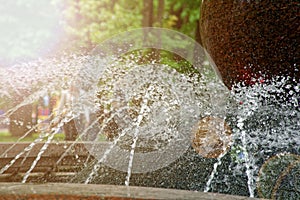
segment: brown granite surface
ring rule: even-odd
[[[254,200],[255,198],[244,197],[240,196],[235,196],[213,193],[207,193],[191,191],[181,190],[140,187],[132,187],[109,185],[66,184],[59,183],[43,184],[32,184],[10,183],[0,183],[0,200],[33,200],[37,199],[54,200],[76,199],[91,200],[97,199],[106,200],[140,200],[145,199],[149,200],[168,199],[172,199],[207,200]]]
[[[201,10],[201,14],[200,31],[203,44],[216,64],[226,86],[231,88],[234,83],[239,82],[243,82],[249,86],[255,82],[254,78],[260,81],[268,80],[277,75],[295,78],[294,82],[300,82],[300,58],[299,43],[300,21],[300,2],[297,0],[232,0],[204,0]]]

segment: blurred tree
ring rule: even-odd
[[[174,25],[173,26],[174,29],[179,31],[193,38],[198,42],[201,43],[200,37],[199,24],[200,12],[200,8],[202,0],[184,1],[186,0],[164,0],[168,2],[170,16],[171,15],[175,16],[176,20]]]
[[[23,106],[18,109],[10,115],[9,120],[10,120],[9,127],[9,132],[10,132],[12,136],[20,137],[26,134],[28,135],[33,133],[35,131],[31,129],[33,125],[32,120],[32,116],[33,106],[32,104],[28,104],[28,105]],[[30,131],[30,133],[26,133],[29,131]]]
[[[31,129],[33,125],[32,120],[32,116],[33,106],[32,104],[29,104],[21,106],[13,112],[9,112],[9,131],[13,137],[14,136],[19,137],[25,135],[27,132],[27,135],[31,134],[35,131]],[[19,90],[20,94],[24,95],[23,96],[19,95],[13,96],[15,97],[8,102],[13,105],[18,105],[23,101],[26,96],[29,96],[29,90]]]
[[[73,51],[76,49],[91,49],[97,44],[117,33],[125,31],[131,28],[136,28],[141,27],[142,15],[142,2],[138,0],[133,0],[129,1],[123,0],[69,0],[63,1],[55,0],[56,5],[62,10],[63,16],[62,22],[64,25],[67,38],[64,42],[66,45],[66,49]]]
[[[153,11],[153,0],[144,0],[143,3],[143,17],[142,26],[145,27],[152,27],[153,25],[153,19],[154,21],[153,16],[154,18]]]
[[[99,43],[115,34],[131,29],[151,26],[167,28],[177,30],[195,39],[200,42],[199,31],[197,30],[197,26],[200,14],[200,10],[201,0],[186,1],[184,0],[123,0],[67,0],[63,1],[59,0],[51,0],[62,10],[63,16],[63,22],[67,38],[64,42],[65,48],[74,51],[76,48],[81,50],[85,49],[89,50]]]
[[[164,12],[165,4],[164,0],[158,0],[158,4],[157,15],[157,20],[156,20],[159,24],[160,27],[164,26],[163,25],[163,20]]]

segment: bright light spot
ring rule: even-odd
[[[61,29],[59,27],[59,14],[57,10],[50,0],[16,0],[12,1],[0,0],[0,66],[5,65],[9,65],[28,60],[37,58],[46,54],[52,50],[58,42],[59,34]]]

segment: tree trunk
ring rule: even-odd
[[[153,23],[153,0],[144,0],[143,18],[143,19],[142,23],[143,27],[152,27]]]
[[[9,130],[13,137],[14,136],[18,137],[22,136],[28,132],[32,127],[32,105],[30,104],[21,107],[15,111],[15,112],[10,115],[10,119]]]
[[[157,15],[157,21],[160,27],[163,27],[163,23],[164,7],[164,0],[159,0],[158,4]]]

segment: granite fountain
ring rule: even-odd
[[[216,2],[204,0],[201,13],[201,35],[204,48],[185,35],[168,29],[152,28],[143,28],[122,33],[103,42],[88,55],[74,55],[31,62],[1,70],[1,98],[10,102],[1,118],[2,125],[8,123],[26,127],[15,143],[1,144],[0,165],[1,184],[1,199],[18,198],[130,199],[244,199],[257,197],[269,199],[299,199],[300,135],[300,95],[299,66],[294,35],[294,12],[297,8],[297,3],[293,0],[282,4],[245,1]],[[24,116],[32,104],[48,94],[62,96],[61,103],[48,118],[36,124],[26,123],[25,118],[15,118],[14,113]],[[247,32],[250,23],[257,29],[264,29],[260,22],[265,22],[271,30],[275,29],[266,14],[262,15],[265,5],[275,13],[288,10],[291,14],[282,17],[290,17],[290,24],[281,26],[289,27],[291,31],[272,31],[263,38],[254,34],[265,35],[261,32]],[[169,66],[162,58],[167,55],[177,59],[181,66]],[[70,132],[74,136],[68,141],[57,141],[57,135],[62,132]],[[24,138],[38,129],[38,137],[32,142],[22,142]],[[274,58],[266,44],[272,45],[273,54],[283,56]],[[181,70],[183,66],[189,65],[189,70]],[[256,45],[256,37],[262,40]],[[279,46],[277,39],[283,42]],[[41,124],[46,124],[41,130]]]

